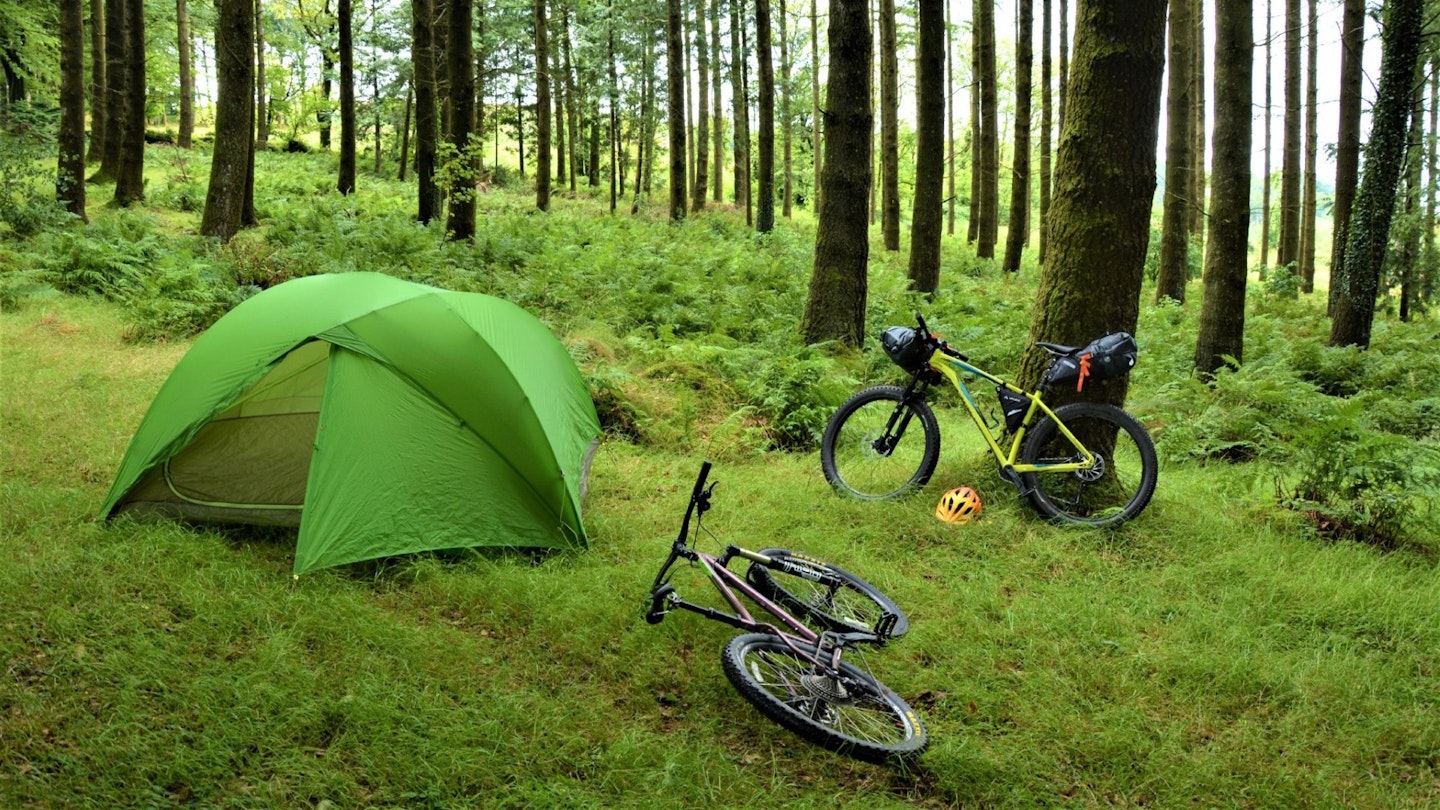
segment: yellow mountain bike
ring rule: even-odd
[[[1042,515],[1059,521],[1113,527],[1138,515],[1149,503],[1156,485],[1158,464],[1153,443],[1143,426],[1121,408],[1102,402],[1075,402],[1052,409],[1043,399],[1047,391],[1072,383],[1080,391],[1087,382],[1127,374],[1137,358],[1134,340],[1128,333],[1112,333],[1081,347],[1037,342],[1054,357],[1037,391],[1027,391],[972,364],[967,357],[930,332],[919,312],[916,327],[890,327],[881,334],[881,344],[890,359],[910,374],[908,386],[873,386],[850,397],[829,421],[821,443],[822,468],[829,483],[839,492],[868,501],[895,498],[923,487],[935,471],[940,453],[940,429],[927,398],[929,388],[947,381],[957,389],[963,404],[993,454],[1002,478],[1016,487]],[[963,376],[994,383],[1005,426],[999,437],[991,430]],[[1000,444],[1007,433],[1008,448]]]

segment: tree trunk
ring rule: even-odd
[[[185,149],[191,149],[194,125],[194,90],[192,45],[187,0],[177,0],[177,41],[179,61],[178,67],[179,89],[179,120],[178,147]]]
[[[1165,0],[1148,0],[1119,4],[1096,0],[1082,0],[1077,11],[1075,54],[1066,119],[1061,133],[1051,213],[1050,255],[1042,273],[1029,337],[1078,346],[1106,332],[1135,330],[1154,192],[1160,94],[1165,54]],[[1037,386],[1050,359],[1044,351],[1033,347],[1025,356],[1020,375],[1022,386]],[[1128,386],[1124,377],[1086,387],[1085,398],[1121,403]]]
[[[570,158],[571,168],[569,182],[571,195],[577,194],[577,177],[580,167],[579,161],[580,137],[578,121],[579,99],[572,67],[571,30],[569,20],[569,3],[565,1],[562,5],[562,40],[563,66],[567,100],[567,125],[569,132]]]
[[[946,233],[951,236],[955,234],[956,202],[956,149],[954,100],[955,96],[953,68],[955,56],[953,36],[953,14],[951,10],[951,3],[947,0],[945,7],[946,24],[945,35],[946,129],[946,151],[948,186],[946,203],[947,213]]]
[[[1271,0],[1266,0],[1265,71],[1264,81],[1265,93],[1264,107],[1262,197],[1260,251],[1260,277],[1263,279],[1269,266],[1269,250],[1272,216],[1272,163],[1273,74],[1272,11]]]
[[[1422,224],[1423,243],[1422,262],[1424,273],[1420,281],[1419,297],[1421,301],[1428,304],[1432,299],[1437,270],[1436,243],[1435,237],[1437,182],[1428,182],[1424,191],[1426,200],[1424,218]],[[1436,73],[1440,65],[1440,54],[1431,53],[1429,84],[1430,102],[1428,108],[1430,137],[1426,139],[1425,145],[1427,173],[1430,178],[1440,177],[1440,157],[1437,153],[1437,142],[1440,138],[1440,129],[1436,129],[1440,121],[1440,73]]]
[[[552,173],[551,158],[551,118],[552,114],[551,103],[549,62],[548,23],[545,0],[535,0],[533,10],[534,14],[536,83],[537,108],[536,113],[537,142],[536,185],[536,207],[542,211],[548,210],[550,202]]]
[[[1039,217],[1037,263],[1043,265],[1046,259],[1048,242],[1046,224],[1051,203],[1051,185],[1053,138],[1052,59],[1051,47],[1052,33],[1052,0],[1042,0],[1042,36],[1041,69],[1042,79],[1039,157]]]
[[[731,46],[731,57],[730,68],[732,93],[733,121],[734,198],[737,206],[744,205],[748,212],[750,205],[749,141],[748,100],[745,90],[744,73],[745,51],[742,45],[741,34],[744,23],[743,8],[745,0],[730,0],[731,18],[730,38]]]
[[[1317,129],[1317,69],[1318,17],[1316,0],[1308,0],[1308,27],[1307,82],[1304,124],[1304,148],[1299,257],[1299,270],[1302,293],[1314,292],[1316,220],[1317,212],[1316,189],[1316,171],[1318,144]]]
[[[125,112],[119,159],[117,166],[114,202],[124,208],[144,198],[144,176],[146,85],[146,58],[144,12],[144,0],[114,0],[125,5],[125,21],[119,35],[126,39],[127,59],[123,69],[126,74]]]
[[[755,0],[756,16],[756,42],[759,77],[758,100],[758,167],[756,229],[758,233],[767,233],[773,230],[775,221],[775,126],[774,117],[775,99],[771,20],[769,0]]]
[[[1201,375],[1209,378],[1224,365],[1226,356],[1243,361],[1243,339],[1248,258],[1249,197],[1251,181],[1251,117],[1253,58],[1253,0],[1217,0],[1215,62],[1215,124],[1213,142],[1212,192],[1203,280],[1204,285],[1194,365]]]
[[[1191,94],[1191,139],[1188,202],[1188,222],[1187,231],[1196,243],[1204,243],[1204,215],[1206,199],[1206,153],[1205,134],[1206,119],[1205,30],[1204,0],[1191,0],[1193,28],[1191,39],[1191,76],[1193,87]]]
[[[356,132],[352,22],[352,0],[338,0],[338,9],[340,80],[341,141],[338,180],[338,191],[343,195],[354,193],[356,182]]]
[[[437,107],[433,42],[434,9],[432,0],[412,0],[412,60],[415,79],[416,149],[416,170],[418,189],[418,221],[428,224],[439,216],[440,196],[435,180],[438,133],[436,118]]]
[[[822,168],[822,117],[820,107],[819,85],[820,61],[818,25],[818,0],[811,0],[810,19],[810,28],[812,47],[811,70],[812,110],[812,144],[813,184],[810,196],[810,210],[818,213],[820,203]]]
[[[824,193],[818,215],[815,255],[803,324],[804,340],[810,344],[833,340],[857,348],[864,336],[867,292],[868,237],[866,201],[871,180],[873,115],[871,108],[872,35],[867,4],[855,2],[831,2],[829,9],[828,47],[830,56],[824,129],[825,162],[821,182]]]
[[[266,77],[265,52],[265,44],[263,24],[263,3],[258,1],[255,5],[255,47],[256,69],[255,79],[256,85],[256,117],[257,125],[256,148],[262,151],[268,150],[269,126],[269,110],[267,98],[268,87]]]
[[[994,5],[990,0],[980,0],[976,5],[978,16],[976,21],[979,62],[980,125],[979,148],[980,197],[979,226],[976,255],[980,258],[993,259],[998,238],[998,107]]]
[[[609,0],[608,6],[607,22],[609,81],[609,135],[610,157],[610,212],[614,212],[618,206],[619,162],[619,131],[618,110],[619,102],[618,73],[615,48],[614,0]]]
[[[1285,0],[1286,10],[1284,104],[1281,189],[1279,237],[1277,253],[1277,264],[1298,273],[1301,167],[1301,125],[1302,117],[1301,94],[1300,0]]]
[[[1028,240],[1030,197],[1030,148],[1033,48],[1033,0],[1019,0],[1018,7],[1019,23],[1016,48],[1016,85],[1017,89],[1014,150],[1009,221],[1005,254],[1002,261],[1002,269],[1018,273],[1024,246]]]
[[[723,80],[722,76],[720,18],[721,7],[723,0],[711,0],[709,9],[711,33],[710,41],[711,91],[712,148],[714,161],[712,175],[713,182],[712,202],[721,203],[724,198],[724,138],[722,94]]]
[[[125,32],[127,0],[110,0],[105,5],[105,41],[106,85],[103,103],[106,108],[104,116],[105,127],[100,167],[91,179],[92,182],[114,182],[118,176],[128,109],[128,40]]]
[[[1345,0],[1341,36],[1341,57],[1337,139],[1335,153],[1335,185],[1332,212],[1333,219],[1332,254],[1330,269],[1329,310],[1333,312],[1337,293],[1344,276],[1345,250],[1355,192],[1358,185],[1361,124],[1365,6],[1364,0]]]
[[[553,136],[555,143],[555,182],[562,185],[566,182],[567,168],[573,175],[573,167],[568,164],[566,113],[570,102],[565,93],[565,86],[560,46],[550,46],[549,78],[554,104]],[[484,79],[477,68],[477,84]],[[563,32],[549,32],[553,34],[558,33],[563,36]],[[480,135],[477,127],[477,138]]]
[[[707,21],[705,0],[697,0],[693,28],[695,38],[698,100],[695,145],[695,181],[691,202],[694,211],[704,210],[707,200],[709,180],[710,135],[710,79],[709,44],[707,34]]]
[[[790,90],[791,74],[787,29],[788,25],[786,8],[784,0],[779,0],[779,28],[781,68],[780,87],[781,103],[782,163],[782,216],[788,219],[793,216],[793,173],[791,97]]]
[[[1399,175],[1403,167],[1406,144],[1406,118],[1411,109],[1411,88],[1421,43],[1424,0],[1391,0],[1386,7],[1386,22],[1383,28],[1380,77],[1376,100],[1371,113],[1371,129],[1366,148],[1365,172],[1356,196],[1345,253],[1345,272],[1336,297],[1329,345],[1369,346],[1380,275],[1387,247]]]
[[[474,52],[472,35],[473,17],[473,0],[450,0],[446,49],[449,98],[449,141],[455,147],[459,170],[455,172],[453,184],[448,191],[449,204],[446,227],[449,238],[455,241],[468,241],[473,239],[476,230],[475,169],[476,156],[470,146],[471,136],[475,126],[475,103]],[[539,117],[548,118],[548,111],[543,111]]]
[[[105,149],[107,121],[107,68],[104,0],[90,0],[91,42],[91,83],[90,88],[91,110],[91,126],[88,162],[95,163],[100,161]]]
[[[899,213],[898,100],[898,63],[895,9],[895,0],[879,0],[880,116],[880,165],[881,173],[880,196],[881,225],[885,251],[899,251]]]
[[[932,293],[938,291],[942,230],[943,204],[941,198],[944,173],[945,100],[944,96],[945,30],[945,0],[919,0],[917,11],[917,80],[916,99],[917,145],[908,276],[911,290]]]
[[[216,39],[216,68],[218,88],[216,103],[215,140],[208,190],[200,228],[200,233],[227,242],[242,228],[245,193],[250,166],[253,162],[253,130],[250,125],[253,91],[253,0],[220,0],[217,4]]]
[[[57,198],[69,212],[86,222],[85,158],[84,0],[60,0],[59,15],[60,65],[60,105],[61,113],[58,133]]]
[[[669,157],[669,212],[671,221],[679,221],[685,219],[687,206],[686,181],[686,144],[684,46],[681,21],[683,12],[681,0],[667,0],[667,90]]]
[[[319,136],[321,149],[327,151],[331,149],[332,143],[332,112],[330,106],[333,88],[333,79],[335,68],[335,58],[332,54],[327,43],[322,49],[322,76],[321,87],[323,103],[322,107],[317,113],[317,118],[320,125]]]
[[[1386,260],[1392,262],[1399,285],[1398,318],[1403,323],[1410,322],[1412,305],[1420,248],[1420,226],[1419,203],[1423,150],[1420,146],[1424,141],[1424,92],[1426,83],[1422,71],[1417,69],[1406,160],[1404,197],[1401,203],[1404,207],[1399,249],[1389,254]]]
[[[972,245],[976,243],[979,233],[980,212],[983,206],[984,187],[981,181],[981,167],[984,161],[981,157],[981,124],[982,112],[980,102],[980,34],[978,27],[981,3],[985,0],[972,0],[969,96],[970,116],[970,197],[967,227],[967,244]]]
[[[1193,42],[1194,24],[1190,14],[1194,7],[1189,0],[1176,0],[1170,6],[1165,184],[1163,198],[1161,244],[1156,289],[1156,302],[1168,299],[1183,303],[1188,279],[1189,201],[1194,142],[1191,130],[1193,122],[1193,102],[1191,94],[1195,86],[1191,74],[1195,61],[1192,49],[1199,46]]]

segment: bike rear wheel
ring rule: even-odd
[[[918,756],[927,745],[927,734],[914,710],[891,690],[855,666],[842,661],[834,676],[816,672],[818,667],[804,656],[815,656],[815,647],[796,641],[797,652],[776,636],[765,634],[743,634],[732,639],[724,649],[722,661],[726,675],[743,697],[770,719],[813,744],[859,760],[874,763],[907,762]]]
[[[930,407],[919,397],[907,401],[905,389],[893,386],[877,386],[858,392],[843,403],[829,422],[821,441],[821,463],[826,478],[837,491],[862,500],[881,500],[895,498],[924,486],[935,470],[940,452],[940,433],[938,424]]]
[[[761,593],[789,611],[804,615],[829,630],[840,632],[872,631],[887,612],[896,617],[887,637],[898,638],[908,631],[908,619],[896,603],[865,580],[825,561],[792,550],[772,548],[758,552],[779,562],[780,567],[773,569],[760,563],[751,563],[745,578]]]
[[[1055,410],[1054,414],[1097,458],[1095,466],[1075,473],[1023,473],[1022,480],[1035,508],[1046,517],[1064,522],[1113,527],[1137,516],[1150,502],[1158,478],[1158,463],[1152,439],[1138,421],[1118,407],[1105,403],[1080,402],[1068,404]],[[1079,449],[1059,429],[1054,418],[1046,417],[1029,433],[1020,460],[1028,464],[1065,463],[1079,460]]]

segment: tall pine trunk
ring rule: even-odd
[[[1371,113],[1370,137],[1366,140],[1365,171],[1356,195],[1346,247],[1344,274],[1339,281],[1329,342],[1330,346],[1348,345],[1369,346],[1381,271],[1385,257],[1399,176],[1403,167],[1406,144],[1406,125],[1412,102],[1411,90],[1421,45],[1425,0],[1392,0],[1387,5],[1382,37],[1382,54],[1377,98]]]
[[[979,16],[976,21],[979,61],[980,121],[979,150],[980,195],[979,228],[976,253],[979,258],[994,258],[998,232],[998,160],[999,154],[997,77],[996,72],[996,41],[993,3],[988,0],[981,0],[976,5]]]
[[[338,11],[340,82],[341,142],[337,189],[343,196],[355,192],[356,178],[356,125],[352,20],[352,0],[338,0]]]
[[[200,228],[202,234],[228,241],[242,228],[250,167],[253,162],[251,117],[253,90],[253,0],[221,0],[217,3],[216,38],[216,67],[218,90],[216,102],[215,141],[206,200]]]
[[[418,192],[417,220],[427,224],[439,216],[440,196],[435,180],[438,133],[437,126],[437,106],[433,41],[434,9],[432,0],[412,0],[412,57],[415,89],[416,169]]]
[[[873,114],[871,108],[872,35],[867,3],[831,2],[829,13],[828,47],[830,56],[824,130],[823,194],[819,211],[814,258],[803,324],[806,343],[833,341],[859,348],[865,332],[868,252],[867,201],[871,182]]]
[[[1282,267],[1290,266],[1291,272],[1298,272],[1301,169],[1301,132],[1302,114],[1301,95],[1300,0],[1285,0],[1286,11],[1284,104],[1279,239],[1277,254],[1277,264]]]
[[[1335,184],[1333,206],[1333,235],[1330,274],[1329,309],[1333,310],[1339,284],[1344,275],[1345,249],[1355,192],[1359,181],[1359,159],[1360,149],[1365,9],[1364,0],[1344,0],[1341,40],[1341,60],[1338,116],[1339,120],[1335,154]]]
[[[191,149],[194,125],[194,87],[192,45],[187,0],[177,0],[177,41],[179,60],[178,68],[179,88],[179,120],[178,147],[186,149]]]
[[[535,0],[533,9],[534,19],[537,111],[536,116],[537,140],[536,145],[536,208],[542,211],[548,210],[550,204],[552,173],[551,158],[551,116],[552,118],[549,62],[548,23],[545,0]]]
[[[757,183],[756,229],[760,234],[772,231],[775,223],[775,124],[774,119],[775,99],[770,0],[755,0],[756,18],[756,43],[759,80],[758,96]]]
[[[1052,61],[1051,45],[1052,33],[1052,0],[1042,0],[1041,72],[1042,78],[1040,139],[1039,150],[1039,231],[1037,262],[1042,265],[1045,261],[1048,246],[1046,227],[1051,201],[1051,187],[1053,136]]]
[[[1154,189],[1160,96],[1165,53],[1165,0],[1138,0],[1123,4],[1097,0],[1082,0],[1077,11],[1075,53],[1067,113],[1060,140],[1051,213],[1050,254],[1041,274],[1030,338],[1079,346],[1105,332],[1133,331],[1137,322]],[[1047,353],[1035,347],[1024,356],[1020,376],[1023,385],[1036,386],[1049,362]],[[1084,398],[1121,403],[1128,383],[1123,376],[1085,389]]]
[[[917,148],[908,276],[911,290],[932,293],[938,290],[943,210],[941,197],[944,165],[945,108],[944,89],[945,37],[945,0],[918,0],[917,88],[916,93]]]
[[[263,23],[263,3],[258,1],[255,5],[255,47],[256,69],[255,81],[256,85],[256,119],[257,125],[256,148],[262,151],[268,149],[269,127],[269,109],[267,97],[267,86],[265,56],[265,43]]]
[[[1272,134],[1273,104],[1273,51],[1272,22],[1273,18],[1271,0],[1266,0],[1266,13],[1264,94],[1263,159],[1261,221],[1260,248],[1260,277],[1263,279],[1269,266],[1269,256],[1272,215],[1272,189],[1273,185],[1272,170],[1273,165],[1272,156],[1273,139]]]
[[[126,40],[127,59],[123,69],[126,75],[125,115],[123,119],[119,160],[116,170],[115,204],[125,207],[144,199],[144,177],[146,89],[146,61],[144,0],[114,0],[125,5],[125,21],[120,33]]]
[[[687,206],[686,181],[686,130],[684,92],[685,77],[683,51],[684,45],[682,30],[682,0],[667,0],[667,92],[669,157],[669,211],[671,220],[678,221],[685,219]]]
[[[60,0],[59,14],[60,32],[60,123],[58,133],[57,198],[69,212],[86,222],[85,150],[84,0]]]
[[[91,125],[88,162],[95,163],[101,161],[105,142],[107,101],[106,92],[107,82],[105,46],[105,19],[104,0],[90,0],[91,46],[91,81],[90,85]]]
[[[695,40],[698,100],[695,145],[695,182],[693,188],[691,203],[695,211],[701,211],[706,205],[709,181],[710,125],[709,49],[705,0],[697,0],[692,28],[695,34]]]
[[[1251,117],[1253,57],[1253,0],[1217,0],[1215,60],[1215,123],[1212,148],[1214,159],[1201,309],[1194,366],[1204,376],[1211,376],[1223,366],[1226,356],[1243,361],[1245,297],[1248,268],[1249,198],[1251,182]]]
[[[472,33],[474,0],[450,0],[446,50],[448,87],[449,141],[454,147],[459,165],[448,193],[449,203],[446,226],[450,239],[457,241],[473,240],[476,229],[476,188],[475,165],[477,157],[471,147],[471,136],[475,126],[475,100],[474,53]]]
[[[1016,94],[1014,148],[1011,194],[1006,247],[1001,269],[1018,273],[1024,246],[1028,242],[1030,197],[1030,147],[1033,46],[1033,0],[1019,0],[1017,8],[1019,21],[1016,45]]]
[[[898,64],[895,10],[895,0],[879,0],[880,118],[880,163],[881,173],[880,196],[881,225],[884,246],[887,251],[899,251],[899,206],[898,105]]]
[[[1299,272],[1302,292],[1309,293],[1314,292],[1316,220],[1317,212],[1316,187],[1316,171],[1318,144],[1317,129],[1317,68],[1318,20],[1316,0],[1308,0],[1308,46],[1306,71],[1307,75],[1304,123],[1303,167],[1299,254]]]
[[[1194,83],[1191,74],[1195,61],[1191,50],[1199,45],[1193,41],[1194,26],[1191,16],[1192,0],[1177,0],[1170,5],[1165,186],[1163,196],[1161,241],[1156,290],[1156,302],[1167,299],[1184,303],[1188,275],[1189,215],[1194,142],[1191,129],[1194,120],[1192,112]]]

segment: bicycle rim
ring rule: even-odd
[[[882,388],[863,392],[840,410],[822,442],[822,462],[828,481],[839,491],[863,500],[884,500],[898,497],[923,486],[934,471],[939,452],[938,428],[927,406],[913,403],[902,406],[903,392],[897,388]],[[891,419],[897,415],[897,406],[902,408],[892,428]]]
[[[1065,426],[1097,456],[1093,468],[1076,472],[1027,474],[1025,478],[1033,503],[1042,514],[1062,521],[1100,526],[1117,525],[1138,515],[1149,502],[1155,487],[1157,462],[1152,442],[1139,423],[1117,408],[1096,403],[1077,403],[1057,409],[1056,413]],[[1027,443],[1023,457],[1024,462],[1039,464],[1079,461],[1079,454],[1073,443],[1048,418],[1039,425]]]
[[[816,666],[775,637],[763,634],[751,634],[735,637],[726,647],[724,662],[727,675],[743,696],[770,718],[813,744],[868,762],[905,761],[919,754],[927,743],[925,731],[911,708],[897,695],[854,666],[842,661],[838,678],[815,674]],[[799,645],[807,653],[813,653],[813,647]]]

